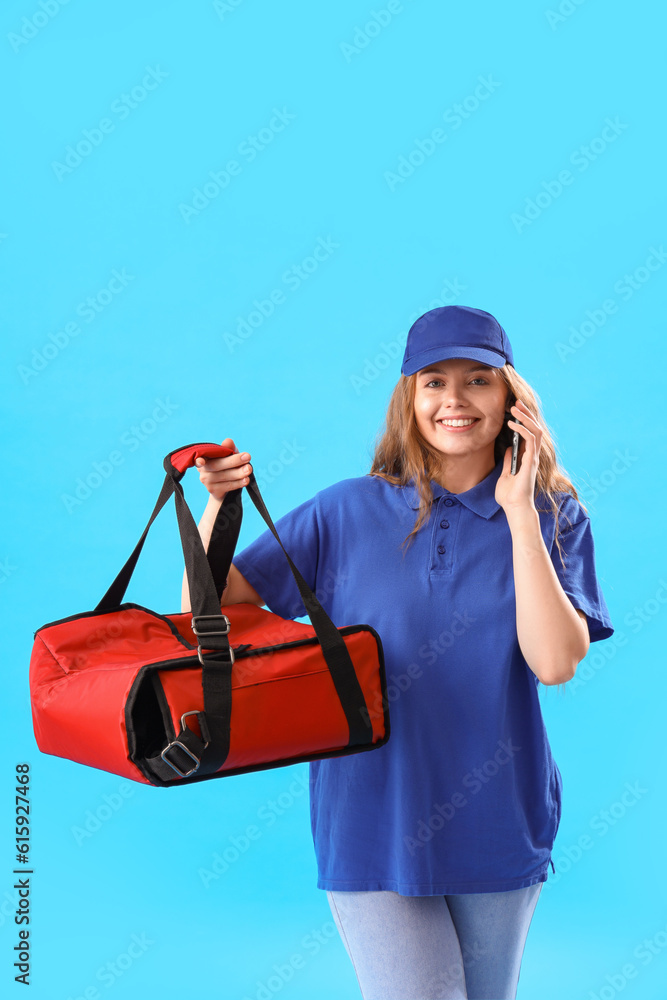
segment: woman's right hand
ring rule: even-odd
[[[196,459],[195,466],[199,471],[200,480],[214,499],[222,501],[226,493],[244,486],[248,483],[252,467],[249,463],[250,453],[238,453],[232,438],[228,438],[220,443],[226,447],[234,449],[234,454],[222,458]]]

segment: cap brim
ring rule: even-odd
[[[478,361],[501,369],[508,361],[497,352],[481,348],[474,348],[463,346],[449,345],[445,347],[433,348],[422,352],[404,362],[401,369],[403,375],[412,375],[428,365],[434,363],[451,358],[461,358]]]

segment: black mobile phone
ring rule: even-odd
[[[510,475],[516,475],[518,467],[518,453],[521,436],[516,430],[512,430],[512,449]],[[505,411],[505,422],[508,427],[507,421],[510,419],[514,420],[521,425],[521,421],[516,420],[511,411]]]

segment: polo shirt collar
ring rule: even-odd
[[[431,486],[434,501],[442,496],[450,495],[474,513],[488,520],[498,510],[500,506],[495,499],[495,487],[502,470],[503,457],[496,464],[493,470],[479,483],[467,491],[457,494],[451,492],[435,481],[431,479]],[[415,486],[413,476],[405,486],[401,487],[405,500],[409,507],[415,509],[419,508],[419,493]]]

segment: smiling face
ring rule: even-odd
[[[426,441],[448,458],[471,460],[485,467],[494,465],[494,443],[503,426],[508,389],[498,369],[469,359],[451,358],[429,365],[415,375],[414,413],[417,426]],[[443,423],[454,420],[454,426]]]

